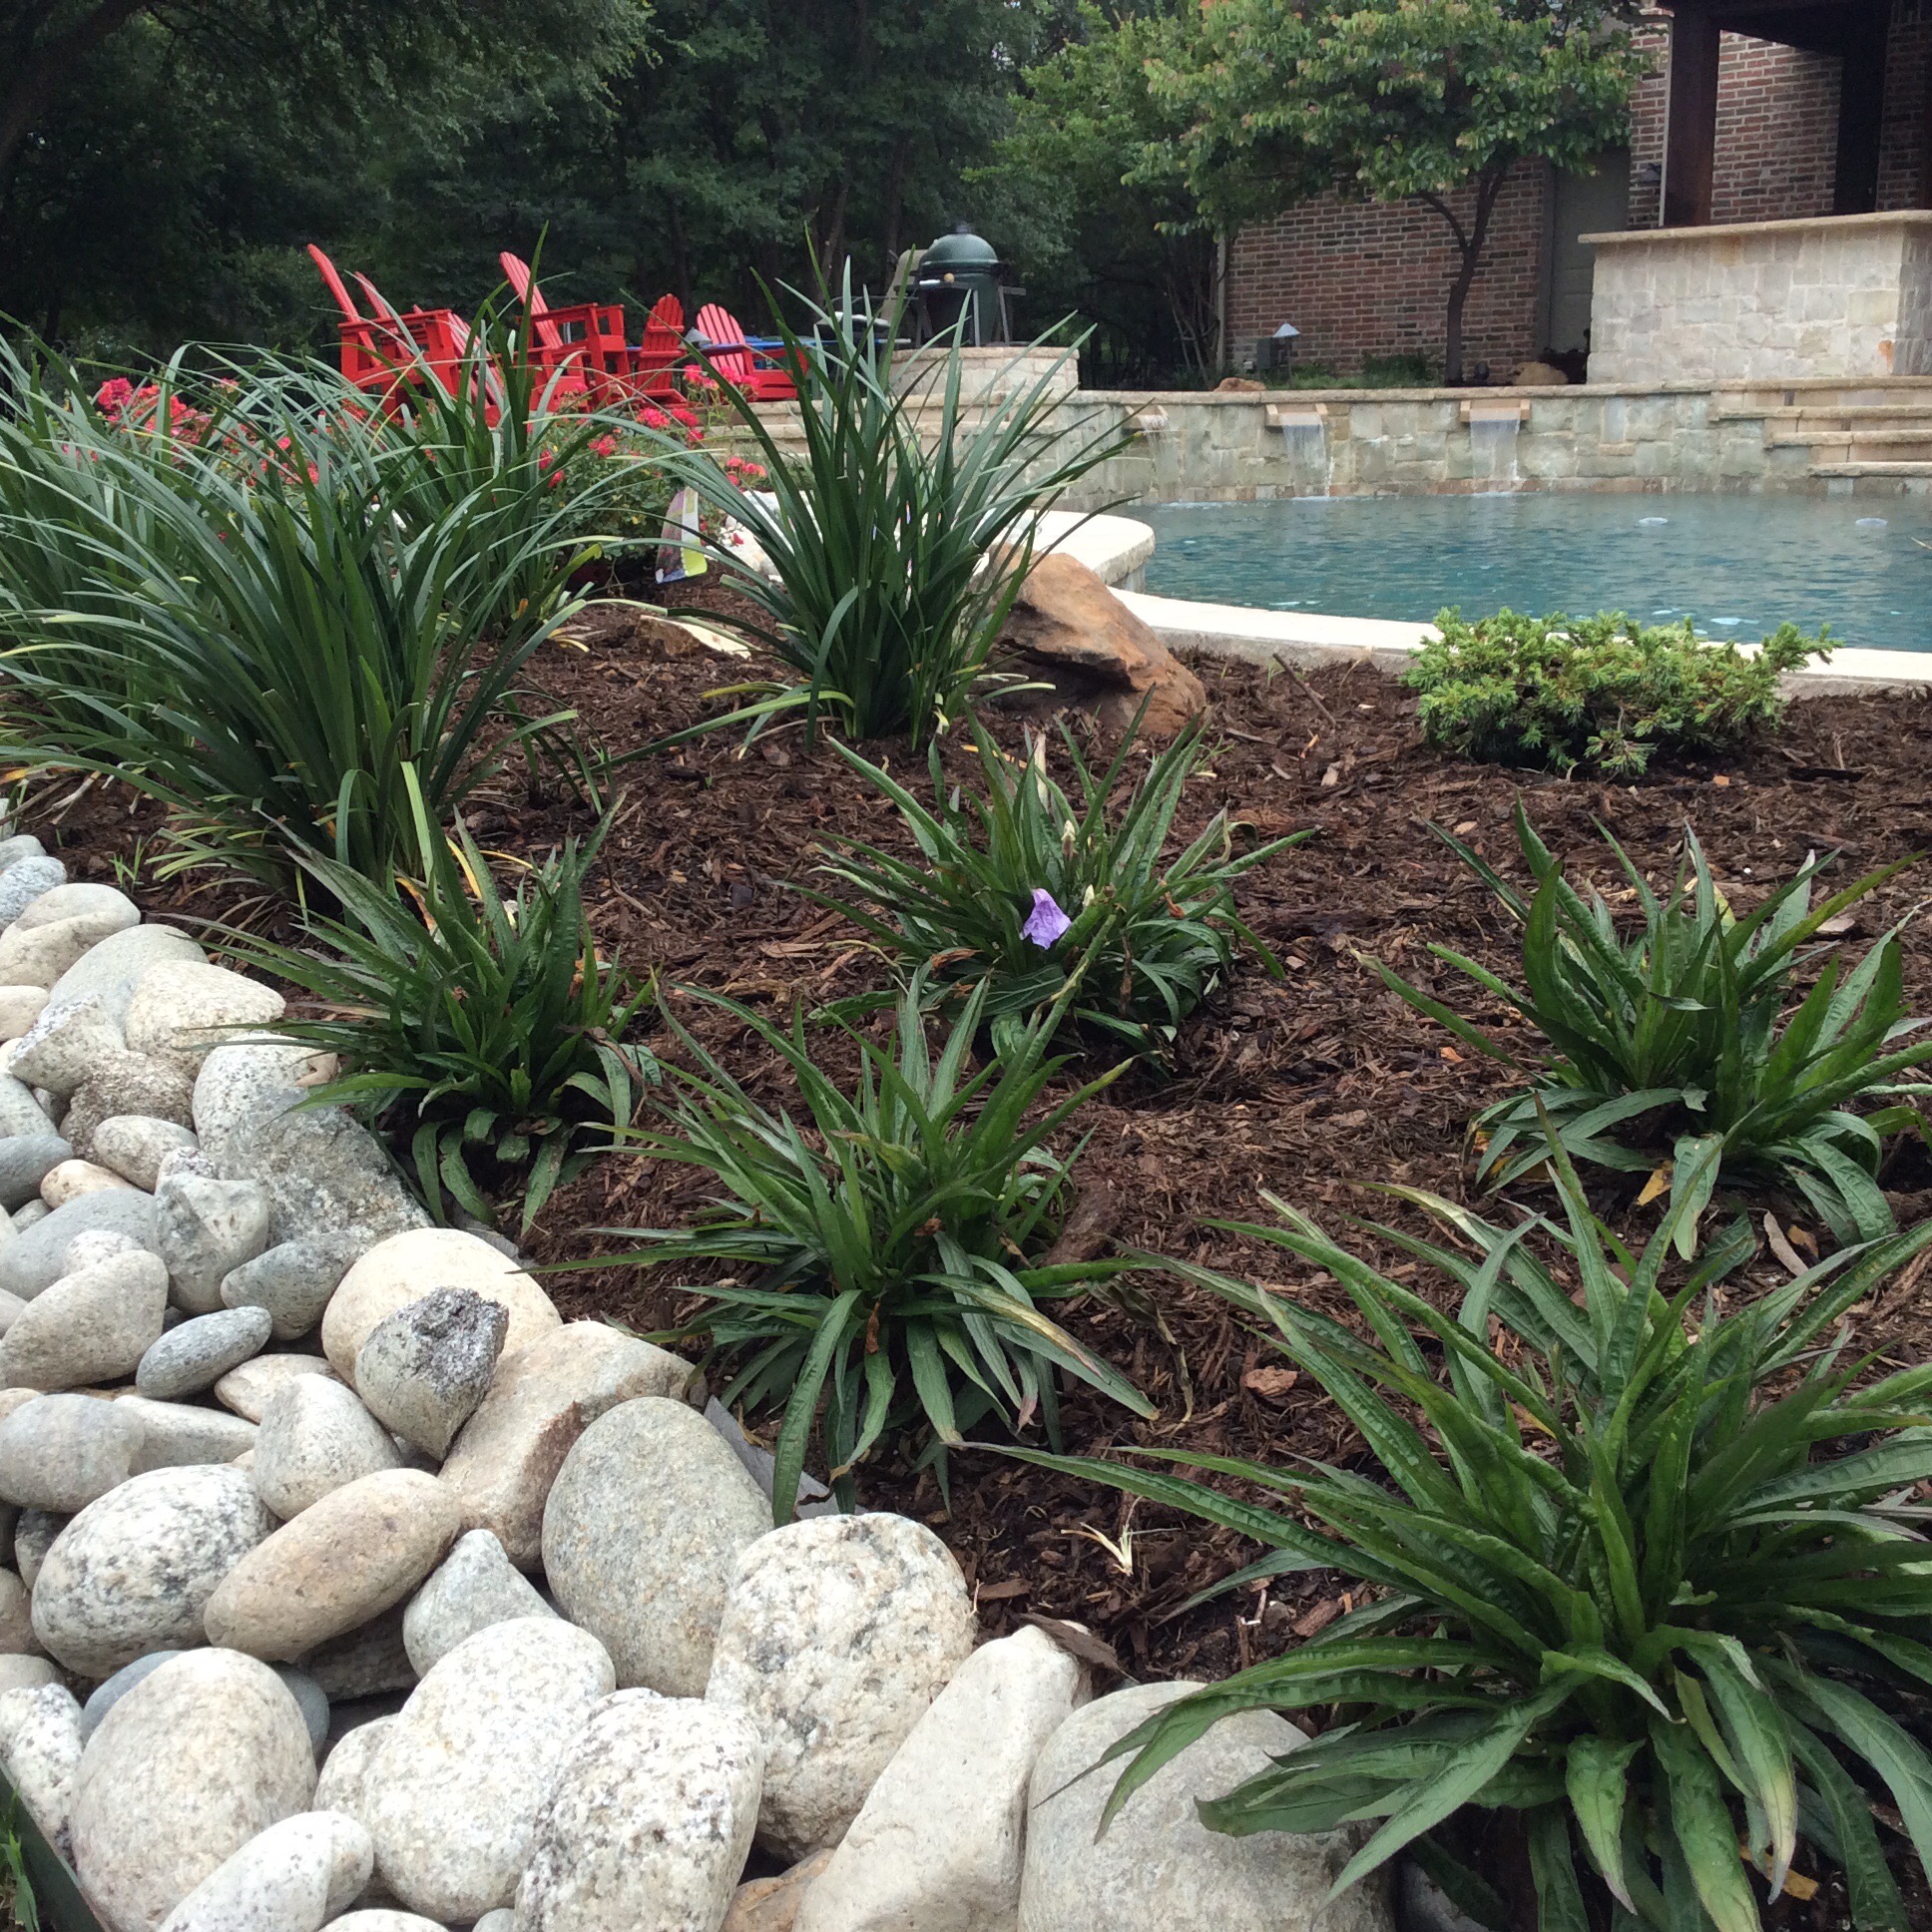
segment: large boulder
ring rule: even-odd
[[[317,1810],[286,1817],[252,1838],[183,1899],[165,1920],[160,1932],[314,1932],[356,1898],[368,1882],[373,1863],[369,1835],[357,1821],[338,1812]]]

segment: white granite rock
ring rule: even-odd
[[[379,1716],[346,1732],[327,1753],[318,1778],[314,1799],[317,1808],[335,1810],[361,1819],[365,1810],[365,1791],[368,1768],[387,1733],[399,1720],[398,1715]]]
[[[13,1321],[26,1305],[23,1298],[0,1290],[0,1336],[4,1336]],[[5,1223],[5,1231],[0,1233],[0,1245],[12,1236],[11,1222],[5,1220],[4,1210],[0,1210],[0,1221]]]
[[[445,1560],[410,1601],[403,1618],[403,1638],[410,1662],[419,1676],[424,1676],[448,1653],[479,1630],[513,1619],[552,1616],[551,1607],[529,1581],[510,1564],[494,1534],[479,1528],[460,1537]]]
[[[63,882],[44,894],[37,895],[31,905],[15,914],[10,924],[21,932],[64,923],[73,918],[114,919],[114,930],[124,930],[140,924],[140,911],[131,898],[119,888],[96,882]]]
[[[488,1910],[511,1903],[532,1849],[538,1814],[572,1738],[615,1684],[610,1659],[592,1636],[552,1617],[493,1625],[458,1645],[424,1679],[381,1741],[365,1774],[362,1815],[374,1841],[378,1875],[405,1905],[448,1922],[469,1923]]]
[[[456,1502],[433,1476],[398,1468],[364,1476],[329,1492],[254,1548],[227,1574],[208,1601],[204,1620],[209,1642],[274,1661],[294,1661],[328,1640],[358,1628],[405,1598],[439,1563],[461,1529]]]
[[[1032,1771],[1019,1920],[1020,1932],[1226,1932],[1236,1926],[1263,1925],[1285,1932],[1391,1932],[1385,1872],[1324,1905],[1327,1891],[1367,1834],[1362,1827],[1318,1833],[1265,1832],[1237,1838],[1211,1832],[1199,1819],[1196,1800],[1220,1797],[1307,1737],[1272,1710],[1252,1710],[1224,1719],[1164,1767],[1130,1799],[1102,1836],[1099,1819],[1124,1763],[1087,1774],[1110,1746],[1160,1709],[1199,1686],[1184,1683],[1135,1686],[1089,1703],[1066,1719],[1043,1749]]]
[[[177,1303],[192,1313],[210,1313],[223,1308],[222,1281],[232,1270],[260,1253],[268,1242],[272,1207],[266,1190],[256,1182],[217,1180],[176,1171],[161,1183],[154,1200],[157,1249],[169,1270]]]
[[[226,1467],[190,1466],[139,1474],[82,1510],[60,1532],[43,1561],[33,1592],[34,1629],[45,1650],[78,1676],[101,1679],[154,1649],[192,1647],[203,1643],[206,1605],[223,1578],[274,1529],[274,1518],[259,1500],[246,1473]]]
[[[121,1404],[85,1395],[59,1393],[37,1396],[0,1419],[0,1499],[23,1508],[73,1514],[134,1475],[144,1436],[137,1417],[125,1412]]]
[[[75,1781],[72,1822],[75,1865],[85,1894],[110,1932],[146,1932],[251,1839],[278,1821],[308,1808],[316,1779],[313,1754],[296,1700],[266,1666],[231,1651],[190,1651],[156,1671],[114,1705],[89,1739]]]
[[[111,1190],[127,1190],[133,1185],[117,1174],[86,1160],[70,1159],[58,1164],[43,1177],[40,1190],[42,1199],[51,1209],[88,1194]]]
[[[143,1115],[110,1116],[96,1125],[91,1136],[92,1158],[138,1187],[152,1193],[160,1182],[162,1162],[173,1153],[194,1151],[200,1146],[192,1130],[169,1120]]]
[[[665,1698],[646,1690],[624,1690],[600,1704],[567,1749],[537,1824],[532,1852],[516,1894],[516,1932],[714,1932],[723,1922],[751,1842],[757,1814],[762,1752],[757,1734],[743,1714],[694,1698]]]
[[[120,1024],[105,1012],[98,998],[85,998],[63,1007],[46,1009],[33,1027],[15,1042],[7,1058],[8,1071],[30,1086],[70,1097],[109,1056],[127,1053],[127,1043]]]
[[[969,1657],[919,1720],[872,1787],[860,1811],[801,1904],[795,1932],[896,1932],[915,1925],[923,1932],[987,1932],[1014,1925],[1019,1903],[1029,1778],[1040,1750],[1085,1694],[1081,1666],[1041,1631],[1032,1628],[982,1646]]]
[[[45,988],[11,985],[0,987],[0,1040],[16,1039],[28,1032],[47,1004],[48,994]]]
[[[758,1840],[789,1859],[838,1842],[894,1753],[973,1649],[977,1625],[958,1564],[932,1531],[902,1516],[876,1513],[796,1521],[753,1542],[739,1558],[720,1626],[707,1697],[746,1712],[766,1745]]]
[[[31,1299],[0,1339],[0,1385],[34,1387],[52,1391],[113,1382],[128,1377],[163,1330],[167,1304],[167,1270],[155,1255],[131,1250],[59,1279]],[[118,1197],[92,1196],[74,1206]]]
[[[165,1664],[185,1654],[181,1648],[166,1648],[147,1653],[124,1666],[95,1687],[82,1706],[81,1732],[84,1743],[120,1699]]]
[[[186,1128],[192,1121],[192,1081],[179,1063],[121,1051],[103,1056],[93,1072],[74,1093],[61,1121],[61,1132],[74,1146],[78,1155],[95,1159],[94,1132],[108,1119],[131,1116],[154,1117]]]
[[[30,1226],[22,1227],[21,1214],[15,1217],[18,1238],[0,1248],[0,1288],[32,1301],[69,1271],[68,1250],[77,1237],[89,1232],[113,1232],[128,1238],[136,1247],[152,1252],[155,1246],[154,1200],[140,1191],[128,1190],[85,1196],[47,1213]]]
[[[372,1851],[367,1832],[354,1819],[337,1812],[315,1810],[285,1818],[251,1839],[182,1900],[164,1922],[160,1932],[315,1932],[359,1895],[371,1875]]]
[[[597,1636],[611,1654],[621,1687],[644,1686],[669,1695],[702,1696],[711,1673],[713,1646],[739,1554],[772,1527],[767,1500],[724,1439],[689,1405],[658,1396],[621,1403],[589,1426],[572,1449],[551,1491],[544,1517],[543,1557],[546,1575],[565,1615]]]
[[[202,948],[181,929],[159,924],[145,924],[115,933],[94,946],[54,983],[48,1003],[50,1009],[60,1008],[86,998],[96,998],[109,1017],[124,1023],[135,984],[152,965],[167,959],[204,960]]]
[[[0,1767],[18,1792],[25,1807],[48,1841],[67,1855],[75,1778],[83,1755],[79,1705],[70,1691],[56,1684],[0,1691]]]
[[[533,1569],[540,1558],[544,1511],[552,1483],[583,1429],[619,1403],[644,1395],[684,1399],[699,1374],[694,1364],[600,1322],[580,1321],[563,1325],[500,1362],[489,1392],[458,1436],[442,1469],[442,1480],[460,1499],[466,1528],[490,1528],[518,1568]]]
[[[330,1492],[360,1478],[400,1466],[400,1458],[391,1439],[353,1391],[331,1377],[306,1375],[291,1377],[272,1394],[263,1409],[252,1472],[257,1492],[282,1520],[293,1519]]]
[[[278,1243],[235,1269],[222,1280],[222,1298],[230,1308],[256,1304],[269,1310],[276,1339],[291,1340],[307,1335],[319,1324],[337,1285],[367,1244],[355,1235],[317,1234]]]
[[[136,1369],[136,1386],[144,1396],[160,1401],[178,1401],[211,1388],[225,1373],[260,1352],[270,1338],[271,1318],[265,1309],[223,1309],[186,1320],[166,1332],[147,1350]]]
[[[253,1450],[256,1428],[235,1414],[189,1402],[156,1401],[137,1395],[123,1396],[114,1404],[139,1422],[144,1437],[134,1465],[137,1472],[200,1464],[227,1464]]]
[[[244,1419],[258,1424],[275,1392],[288,1381],[308,1375],[332,1380],[334,1372],[323,1357],[301,1353],[273,1353],[258,1356],[224,1375],[215,1386],[216,1399]]]
[[[438,1922],[412,1912],[378,1907],[355,1911],[331,1922],[331,1932],[445,1932],[445,1928]]]
[[[0,982],[53,988],[85,954],[110,937],[138,923],[139,913],[129,902],[122,908],[92,902],[67,916],[33,919],[36,912],[50,901],[69,904],[60,894],[113,889],[83,886],[59,886],[39,898],[0,935]]]
[[[440,1463],[452,1440],[486,1392],[508,1332],[509,1314],[503,1303],[466,1288],[439,1288],[402,1306],[375,1324],[357,1350],[351,1380],[366,1406],[385,1426]]]
[[[11,926],[34,901],[66,882],[66,869],[62,861],[43,854],[26,856],[5,868],[5,875],[0,877],[0,928]]]
[[[58,1666],[42,1655],[0,1654],[0,1693],[19,1689],[34,1689],[59,1683],[61,1676]]]
[[[186,961],[163,961],[144,971],[135,987],[126,1012],[126,1044],[137,1052],[185,1057],[198,1064],[212,1048],[231,1042],[236,1028],[270,1027],[285,1011],[285,1001],[272,987],[225,968]]]

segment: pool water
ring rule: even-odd
[[[1692,620],[1700,632],[1719,638],[1757,639],[1788,619],[1811,633],[1827,623],[1837,642],[1871,648],[1932,651],[1932,499],[1516,493],[1512,494],[1307,498],[1262,503],[1145,505],[1134,510],[1158,535],[1146,587],[1159,595],[1279,610],[1424,621],[1450,605],[1472,618],[1506,608],[1535,614],[1620,611],[1646,624]]]

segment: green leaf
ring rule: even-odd
[[[1637,1740],[1618,1742],[1587,1731],[1571,1739],[1565,1757],[1567,1795],[1586,1847],[1611,1891],[1628,1910],[1637,1911],[1624,1872],[1622,1849],[1624,1821],[1628,1797],[1628,1769],[1641,1745]]]

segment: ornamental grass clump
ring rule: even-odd
[[[1777,680],[1815,657],[1829,659],[1825,632],[1811,640],[1787,622],[1751,653],[1732,643],[1698,639],[1689,618],[1678,628],[1645,627],[1613,612],[1588,618],[1530,617],[1506,610],[1471,624],[1452,608],[1437,615],[1436,636],[1423,644],[1402,679],[1418,696],[1418,720],[1429,742],[1470,758],[1550,767],[1565,774],[1586,765],[1613,779],[1641,775],[1655,753],[1718,752],[1735,749],[1758,731],[1781,723],[1785,708]]]
[[[432,825],[414,772],[402,772],[416,828],[418,865],[399,891],[325,858],[305,861],[310,875],[344,910],[342,919],[307,912],[299,949],[231,931],[227,947],[245,963],[295,987],[319,1013],[294,1012],[276,1024],[275,1035],[339,1056],[344,1072],[310,1096],[310,1104],[346,1103],[408,1152],[423,1199],[440,1221],[450,1203],[491,1223],[499,1203],[520,1199],[526,1228],[555,1190],[631,1123],[640,1091],[658,1077],[649,1049],[625,1040],[649,988],[633,984],[618,959],[600,959],[583,902],[583,884],[610,821],[523,872],[509,898],[497,887],[484,854],[458,820],[454,846]]]
[[[1138,1054],[1158,1050],[1231,969],[1238,947],[1247,946],[1273,975],[1279,964],[1234,909],[1233,886],[1245,873],[1309,835],[1304,831],[1235,852],[1232,824],[1224,808],[1178,853],[1167,850],[1187,786],[1207,755],[1199,724],[1154,754],[1131,780],[1137,734],[1131,731],[1104,770],[1092,769],[1071,731],[1060,730],[1076,793],[1073,797],[1047,771],[1047,738],[1035,736],[1022,760],[1005,755],[978,721],[972,738],[984,782],[972,789],[947,784],[936,744],[927,753],[934,802],[928,807],[881,767],[838,745],[841,757],[896,808],[918,851],[912,860],[855,840],[840,844],[821,868],[844,890],[813,896],[846,912],[906,971],[924,968],[933,994],[956,999],[981,986],[995,1042],[1017,1036],[1032,1016],[1055,1004],[1077,964],[1080,989],[1064,1010],[1067,1028],[1090,1029]]]
[[[1628,936],[1594,886],[1587,897],[1570,883],[1518,804],[1515,827],[1536,888],[1528,899],[1472,848],[1436,829],[1493,891],[1522,930],[1523,984],[1514,985],[1438,943],[1428,950],[1543,1034],[1549,1053],[1527,1065],[1492,1034],[1374,960],[1369,962],[1393,991],[1478,1051],[1530,1075],[1530,1085],[1484,1111],[1473,1124],[1487,1180],[1500,1187],[1544,1165],[1553,1139],[1572,1159],[1630,1173],[1662,1173],[1679,1199],[1697,1175],[1700,1192],[1679,1224],[1688,1242],[1715,1185],[1785,1188],[1802,1198],[1842,1241],[1875,1238],[1895,1224],[1877,1181],[1883,1136],[1918,1123],[1908,1100],[1932,1091],[1895,1080],[1932,1057],[1932,1036],[1902,1044],[1925,1023],[1905,1017],[1899,925],[1887,930],[1848,971],[1837,947],[1807,942],[1912,861],[1892,862],[1813,902],[1813,885],[1828,860],[1811,860],[1744,917],[1735,914],[1718,888],[1699,842],[1687,826],[1684,858],[1668,890],[1656,892],[1617,841],[1605,833],[1643,918]],[[1876,1098],[1891,1103],[1861,1115],[1855,1105]],[[1809,989],[1798,999],[1796,983],[1816,970]]]
[[[1860,1932],[1903,1932],[1907,1919],[1881,1840],[1932,1861],[1932,1758],[1916,1735],[1932,1681],[1932,1570],[1913,1488],[1932,1476],[1932,1365],[1888,1372],[1849,1346],[1845,1315],[1932,1245],[1932,1223],[1837,1255],[1772,1289],[1726,1281],[1753,1248],[1741,1219],[1681,1283],[1667,1277],[1690,1190],[1640,1255],[1629,1254],[1591,1215],[1572,1166],[1559,1154],[1565,1228],[1534,1220],[1504,1231],[1439,1199],[1398,1188],[1475,1252],[1374,1225],[1368,1231],[1445,1275],[1461,1294],[1453,1315],[1367,1263],[1278,1200],[1284,1226],[1225,1226],[1332,1275],[1356,1306],[1363,1333],[1290,1297],[1188,1265],[1174,1271],[1223,1298],[1331,1398],[1363,1440],[1375,1467],[1259,1466],[1186,1450],[1136,1449],[1134,1464],[1010,1451],[1240,1532],[1270,1553],[1218,1588],[1329,1567],[1367,1586],[1354,1610],[1303,1646],[1167,1706],[1108,1753],[1129,1758],[1106,1815],[1219,1718],[1252,1708],[1323,1712],[1321,1735],[1200,1809],[1209,1828],[1234,1835],[1371,1823],[1372,1833],[1335,1879],[1337,1894],[1408,1846],[1490,1924],[1524,1923],[1452,1849],[1484,1811],[1510,1814],[1526,1843],[1540,1926],[1751,1931],[1797,1867],[1839,1866]],[[1187,1464],[1251,1486],[1264,1500],[1245,1502],[1141,1463]]]
[[[821,1400],[823,1447],[841,1506],[853,1507],[853,1469],[888,1432],[925,1422],[942,1484],[947,1448],[986,1418],[1020,1429],[1037,1420],[1058,1441],[1058,1369],[1146,1416],[1152,1408],[1117,1371],[1043,1312],[1040,1305],[1083,1293],[1126,1269],[1118,1259],[1057,1263],[1045,1256],[1065,1214],[1084,1138],[1064,1157],[1049,1142],[1121,1068],[1047,1104],[1044,1096],[1064,1063],[1046,1053],[1062,1014],[1050,1009],[998,1056],[974,1067],[970,1058],[988,995],[983,986],[969,996],[936,1054],[929,1039],[925,989],[916,975],[899,998],[891,1038],[882,1044],[847,1024],[834,1027],[858,1062],[849,1085],[826,1072],[799,1015],[786,1030],[720,996],[696,995],[739,1024],[794,1082],[803,1112],[774,1111],[750,1096],[674,1016],[667,1016],[691,1066],[668,1066],[662,1129],[633,1137],[640,1152],[709,1174],[719,1191],[696,1224],[678,1229],[610,1229],[646,1243],[630,1258],[658,1269],[697,1260],[728,1262],[738,1273],[698,1291],[709,1304],[687,1333],[705,1335],[733,1372],[722,1400],[783,1407],[773,1491],[785,1521]]]

